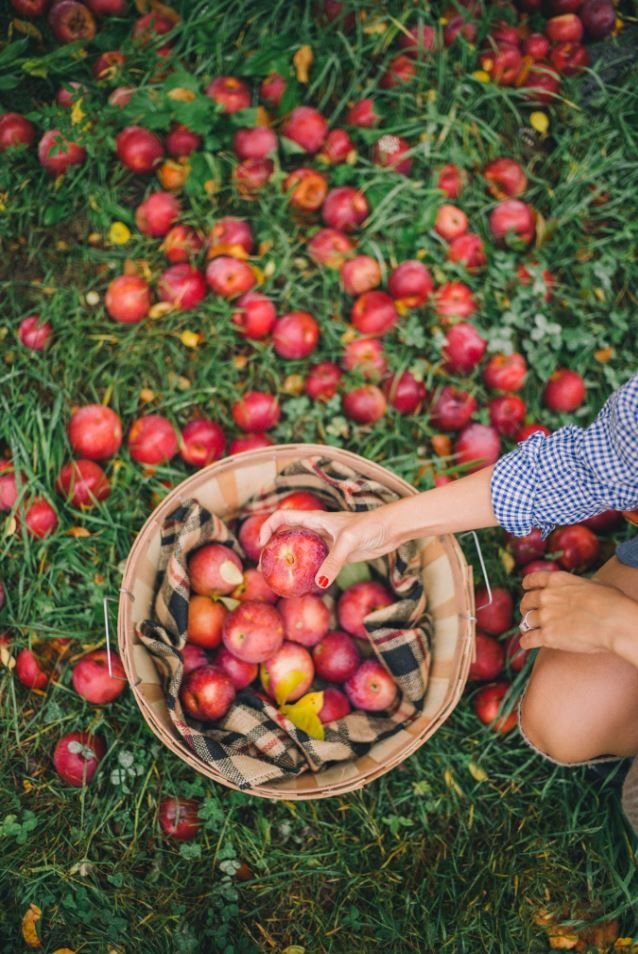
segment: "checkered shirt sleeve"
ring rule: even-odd
[[[628,510],[638,508],[638,373],[611,396],[591,425],[585,428],[569,425],[548,436],[537,433],[518,445],[518,449],[502,457],[495,466],[491,482],[492,505],[499,523],[513,535],[525,535],[538,526],[546,536],[556,525],[572,524],[607,509]]]

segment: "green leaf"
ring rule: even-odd
[[[371,580],[371,575],[368,563],[355,563],[346,565],[340,571],[336,579],[336,583],[341,590],[344,590],[356,583]]]

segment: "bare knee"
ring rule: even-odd
[[[521,704],[520,717],[521,732],[534,748],[554,761],[569,764],[584,761],[602,753],[593,752],[591,745],[583,744],[583,740],[578,738],[556,719],[556,713],[547,707],[547,700],[542,698],[542,694],[535,691],[531,683]]]

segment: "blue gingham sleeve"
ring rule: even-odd
[[[565,426],[547,437],[537,432],[519,445],[518,449],[502,457],[495,465],[491,481],[492,504],[499,524],[514,535],[525,535],[538,526],[546,536],[557,524],[572,524],[607,509],[628,510],[638,508],[638,373],[612,395],[589,427]]]

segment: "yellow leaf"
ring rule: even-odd
[[[295,703],[290,705],[281,705],[280,710],[295,726],[303,731],[313,739],[324,740],[324,727],[318,716],[323,706],[324,696],[323,691],[308,693]],[[297,673],[299,675],[303,678],[303,674]]]
[[[10,670],[14,668],[16,663],[14,658],[11,654],[9,650],[6,645],[2,644],[0,647],[0,663],[6,668]]]
[[[155,399],[155,395],[154,391],[148,388],[143,388],[140,392],[139,396],[139,400],[144,403],[149,403]]]
[[[54,951],[53,950],[53,954],[75,954],[77,953],[73,950],[66,947],[62,948],[59,948]]]
[[[193,332],[185,329],[180,335],[180,341],[185,347],[194,349],[198,347],[203,340],[203,336],[199,333]]]
[[[77,526],[71,528],[67,531],[67,535],[76,538],[83,538],[90,537],[91,535],[90,531],[84,527]]]
[[[515,560],[512,554],[507,550],[499,548],[498,554],[501,562],[507,574],[511,575],[514,569],[515,565]]]
[[[248,267],[250,267],[253,274],[258,285],[264,284],[265,276],[263,270],[258,266],[252,264]]]
[[[471,74],[472,78],[480,82],[485,83],[490,83],[490,75],[486,71],[482,70],[476,70]]]
[[[175,305],[169,302],[158,302],[151,306],[148,314],[151,319],[158,319],[177,310]]]
[[[539,111],[533,111],[529,118],[530,124],[535,131],[543,135],[549,130],[549,119],[546,113]]]
[[[367,25],[363,28],[363,32],[369,35],[378,34],[382,34],[386,32],[387,28],[387,23],[381,20],[376,20]]]
[[[189,89],[181,87],[175,87],[168,92],[167,97],[174,101],[191,102],[195,100],[196,96],[195,92]]]
[[[594,352],[594,359],[599,363],[603,364],[607,363],[614,357],[615,353],[615,348],[607,346]]]
[[[135,0],[135,6],[139,13],[142,14],[152,11],[167,17],[175,24],[179,23],[181,18],[179,14],[171,7],[166,5],[158,0]]]
[[[110,227],[109,232],[109,241],[111,244],[118,245],[126,244],[131,238],[131,233],[126,224],[116,220]]]
[[[282,386],[283,393],[294,396],[300,395],[304,389],[304,380],[302,376],[298,374],[291,374],[286,377]]]
[[[464,794],[462,789],[455,779],[453,773],[450,769],[445,769],[443,773],[443,777],[445,784],[459,796],[462,797]]]
[[[33,38],[40,44],[43,40],[42,34],[32,22],[19,19],[14,19],[12,22],[12,27],[17,31]]]
[[[82,107],[82,98],[78,98],[73,104],[71,111],[71,123],[75,125],[79,124],[85,117],[84,111]]]
[[[300,83],[307,84],[309,80],[309,70],[314,59],[314,55],[312,49],[309,45],[305,45],[296,51],[293,57],[293,62],[295,69],[297,79]]]
[[[270,124],[270,117],[266,109],[262,106],[256,106],[256,126],[268,127]]]
[[[278,705],[282,706],[296,689],[302,684],[306,677],[304,672],[297,670],[292,670],[279,683],[275,692],[275,699]]]
[[[549,934],[549,947],[553,950],[572,950],[576,948],[579,942],[579,937],[575,934],[565,934],[555,935]]]
[[[470,761],[468,764],[468,770],[475,781],[480,782],[484,781],[489,777],[486,771],[474,762]]]
[[[38,934],[37,925],[42,916],[42,912],[40,908],[32,903],[22,919],[21,928],[23,938],[25,943],[29,946],[35,948],[42,947],[42,943]]]

